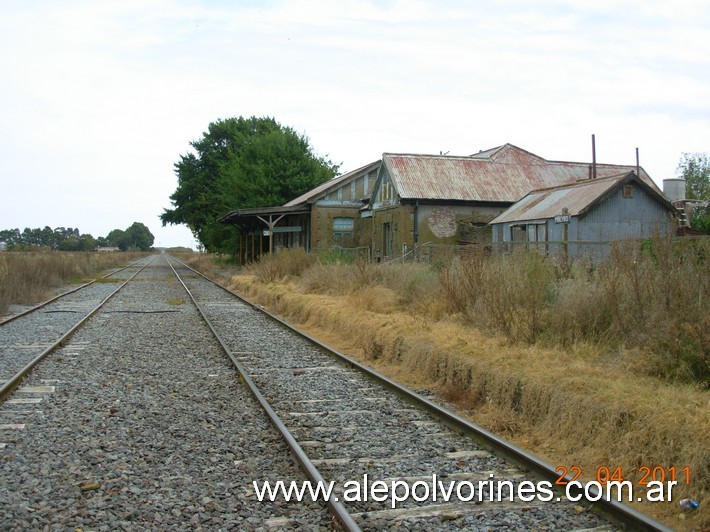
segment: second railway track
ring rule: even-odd
[[[82,322],[95,312],[129,280],[150,263],[155,257],[146,257],[134,263],[105,275],[97,282],[87,283],[53,298],[43,303],[0,322],[0,330],[2,334],[0,342],[0,401],[4,398],[34,365],[56,348],[78,328]]]

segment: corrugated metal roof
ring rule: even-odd
[[[595,204],[605,198],[620,186],[633,182],[645,189],[658,201],[669,209],[674,210],[672,204],[659,192],[640,179],[631,171],[613,176],[582,181],[557,187],[532,191],[493,220],[491,224],[548,219],[562,213],[564,207],[571,216],[580,216],[584,214]]]
[[[284,204],[284,206],[292,206],[301,204],[324,195],[332,189],[347,183],[350,178],[356,177],[369,171],[379,168],[381,162],[379,160],[368,164],[350,172],[343,174],[321,184],[300,196]]]
[[[400,198],[463,201],[501,202],[514,203],[532,190],[572,183],[589,177],[589,163],[549,161],[509,144],[467,157],[401,154],[383,154],[383,160]],[[597,178],[635,170],[634,166],[622,165],[597,164]],[[641,168],[642,176],[654,189],[658,189]]]
[[[571,216],[578,216],[585,211],[588,207],[615,187],[629,176],[628,172],[614,176],[583,181],[569,185],[541,190],[531,192],[492,221],[491,224],[519,221],[543,219],[548,219],[560,214],[563,208],[567,208],[568,212]]]

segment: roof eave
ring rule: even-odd
[[[248,208],[235,210],[220,218],[218,221],[223,224],[232,223],[240,218],[247,218],[267,215],[306,214],[310,212],[310,205],[303,205],[299,204],[299,205],[284,207],[286,206],[265,207],[259,208]]]

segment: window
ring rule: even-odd
[[[632,198],[633,196],[633,186],[631,185],[624,185],[622,190],[622,194],[623,198]]]
[[[354,180],[351,182],[350,189],[350,199],[354,201],[356,198],[356,180]]]
[[[333,227],[334,231],[352,231],[354,228],[354,219],[346,217],[337,217],[333,219]]]
[[[354,222],[354,218],[344,217],[334,217],[333,220],[334,241],[350,240],[353,238]]]
[[[527,239],[527,231],[525,225],[513,225],[510,227],[511,231],[511,240],[514,242],[525,242]]]
[[[379,186],[377,197],[377,202],[386,205],[393,204],[395,197],[394,189],[388,176],[384,176]]]
[[[511,241],[518,243],[526,243],[526,247],[529,249],[537,249],[543,252],[547,252],[547,226],[543,223],[531,223],[524,225],[510,225],[511,237]]]
[[[337,189],[337,201],[343,201],[343,187],[341,187]]]

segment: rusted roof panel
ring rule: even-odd
[[[629,177],[629,173],[625,173],[614,176],[583,181],[569,185],[545,190],[539,190],[531,192],[492,221],[491,224],[521,221],[536,220],[552,218],[561,213],[563,208],[567,208],[570,215],[579,216],[591,205],[606,194],[620,183]]]
[[[589,178],[589,163],[549,161],[507,143],[501,147],[467,157],[396,154],[384,154],[383,159],[401,199],[419,199],[492,202],[515,202],[532,190],[557,186]],[[597,177],[600,178],[633,170],[634,166],[597,164]],[[641,169],[642,178],[657,191],[656,186]]]

